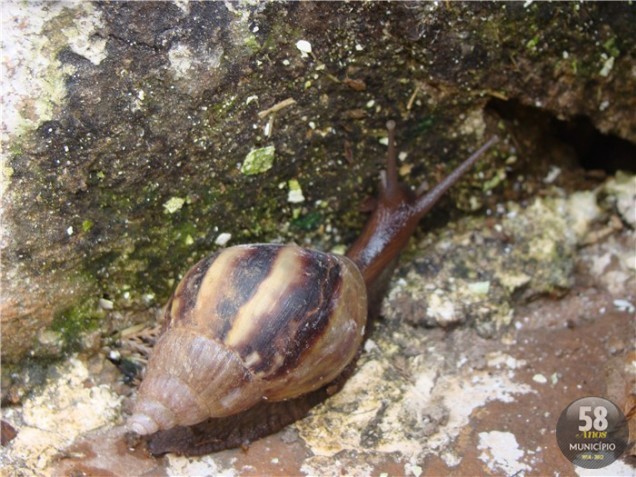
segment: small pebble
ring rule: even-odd
[[[535,374],[532,379],[536,382],[542,384],[543,384],[547,383],[547,379],[544,375],[540,374]]]

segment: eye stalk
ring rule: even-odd
[[[361,234],[347,252],[347,256],[357,264],[361,271],[368,288],[372,287],[374,282],[388,265],[395,260],[415,230],[419,222],[451,187],[471,168],[484,153],[498,141],[497,135],[492,137],[431,190],[426,193],[414,193],[407,187],[399,182],[397,170],[397,150],[395,140],[395,121],[387,121],[388,139],[387,165],[381,176],[377,205]]]

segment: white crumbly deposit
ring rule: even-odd
[[[41,122],[52,118],[57,107],[61,105],[66,94],[65,83],[66,77],[74,72],[73,67],[63,65],[57,58],[57,53],[66,47],[98,66],[107,55],[105,39],[95,34],[103,26],[99,10],[90,2],[73,1],[57,2],[21,2],[3,0],[1,21],[2,37],[3,88],[2,99],[3,107],[1,131],[10,135],[38,126]]]
[[[213,456],[190,457],[180,456],[173,454],[168,454],[166,457],[168,464],[166,470],[167,475],[176,477],[179,476],[203,476],[234,477],[240,474],[235,469],[227,468],[223,468],[216,463]]]
[[[525,455],[523,450],[519,448],[515,435],[509,432],[492,431],[490,432],[479,432],[479,440],[478,449],[482,451],[479,457],[487,466],[491,472],[496,474],[513,475],[521,477],[527,472],[531,470],[531,467],[523,462]]]
[[[219,67],[223,54],[223,49],[219,48],[215,50],[209,51],[205,50],[199,51],[192,50],[187,44],[177,43],[168,51],[168,56],[173,73],[176,78],[188,80],[194,74],[198,74],[199,71],[208,69],[213,70]]]
[[[89,372],[84,363],[76,358],[72,358],[63,364],[57,366],[53,374],[59,377],[49,379],[44,387],[26,400],[20,410],[5,411],[4,416],[18,431],[17,436],[2,453],[0,461],[9,475],[46,475],[54,457],[83,433],[115,422],[120,416],[121,397],[112,392],[107,385],[95,385],[91,383]]]
[[[443,364],[436,343],[426,348],[425,353],[414,358],[411,363],[412,375],[394,374],[390,356],[395,350],[384,339],[375,357],[362,365],[341,391],[304,420],[296,424],[301,436],[316,456],[308,460],[306,465],[319,465],[325,456],[331,458],[344,449],[363,449],[387,453],[396,452],[417,460],[433,453],[440,455],[449,465],[455,465],[456,456],[448,452],[461,431],[468,423],[472,412],[492,401],[512,402],[517,395],[535,392],[531,387],[516,381],[514,371],[526,365],[523,361],[504,356],[492,356],[487,369],[477,370],[469,366],[462,366],[463,358],[457,357],[456,373],[442,372]],[[375,425],[379,430],[376,435],[368,433]]]

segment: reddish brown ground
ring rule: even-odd
[[[526,365],[515,371],[515,383],[526,383],[538,393],[517,394],[513,402],[492,401],[474,410],[469,425],[465,426],[455,441],[451,450],[462,459],[456,467],[449,467],[441,457],[431,454],[418,464],[422,476],[506,475],[500,468],[489,468],[478,446],[480,441],[479,433],[496,430],[513,434],[524,456],[523,462],[532,466],[524,475],[577,475],[576,468],[562,456],[555,439],[555,425],[562,410],[571,402],[583,396],[594,395],[607,396],[620,405],[625,403],[630,379],[622,372],[628,360],[634,360],[635,321],[632,314],[615,310],[612,297],[593,288],[572,290],[566,297],[558,300],[543,298],[517,310],[516,314],[522,326],[514,332],[514,338],[502,347],[502,351],[516,359],[525,361]],[[253,443],[247,451],[237,450],[218,453],[212,458],[217,470],[231,469],[232,475],[247,476],[286,476],[307,475],[301,468],[312,453],[292,430],[287,430]],[[72,454],[61,460],[57,475],[131,475],[166,475],[169,458],[154,459],[138,454],[134,457],[125,451],[104,438],[100,443],[102,450],[92,444],[92,454],[119,454],[117,458],[100,462],[91,458],[74,459]],[[369,475],[405,476],[405,462],[392,454],[375,455],[371,463],[368,456],[357,456],[350,453],[333,457],[332,462],[341,461],[339,468],[342,475],[350,475],[347,463],[359,465],[357,459],[364,459],[371,469]],[[480,340],[471,340],[471,334],[464,334],[461,345],[474,346]],[[538,383],[532,378],[539,373],[547,378],[546,384]],[[86,451],[80,446],[74,450]]]

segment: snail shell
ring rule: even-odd
[[[255,244],[231,247],[203,259],[187,272],[166,308],[165,330],[154,349],[129,424],[131,429],[142,436],[177,426],[189,426],[213,417],[229,416],[247,409],[264,400],[283,401],[311,392],[334,380],[354,357],[362,341],[367,317],[367,296],[365,284],[358,268],[349,258],[301,248],[295,245]]]

